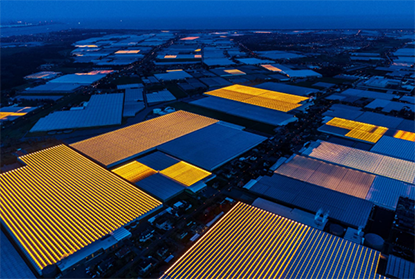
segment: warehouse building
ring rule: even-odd
[[[73,108],[67,111],[60,111],[54,112],[39,120],[32,128],[29,132],[43,132],[70,129],[75,129],[96,127],[114,125],[120,125],[122,121],[124,96],[123,92],[114,94],[92,95],[89,102],[80,107]]]
[[[415,185],[403,182],[393,179],[356,170],[342,166],[330,164],[322,161],[298,155],[292,157],[292,159],[288,160],[277,169],[275,173],[319,186],[359,198],[368,200],[381,207],[394,210],[395,209],[400,196],[408,197],[414,199],[415,197]]]
[[[202,189],[207,185],[204,183],[215,177],[209,172],[183,161],[182,161],[158,151],[156,151],[138,159],[112,169],[113,172],[139,187],[141,189],[153,196],[164,202],[170,199],[186,190],[195,193]]]
[[[71,144],[72,147],[107,167],[112,167],[133,158],[156,149],[157,146],[182,136],[219,122],[218,120],[183,111],[178,111],[173,113],[162,116],[120,129],[104,134]]]
[[[263,142],[267,138],[241,130],[243,127],[228,125],[217,120],[183,111],[179,111],[163,116],[92,138],[72,144],[71,146],[95,160],[108,167],[113,167],[131,159],[150,152],[156,149],[183,161],[208,171],[212,171],[222,165],[252,148]]]
[[[334,117],[317,130],[322,132],[340,136],[353,139],[371,143],[376,143],[388,130],[388,128],[351,120],[344,119],[342,118]]]
[[[380,139],[387,138],[394,138],[415,142],[415,122],[412,120],[407,120],[402,118],[390,116],[372,112],[364,111],[357,107],[335,104],[330,109],[323,113],[324,118],[323,121],[324,125],[317,129],[321,132],[354,140],[373,144],[377,143]],[[403,143],[405,147],[410,148],[410,143]],[[389,140],[389,142],[395,141],[395,143],[400,142],[395,140]]]
[[[406,132],[405,140],[400,137],[396,137],[384,136],[374,145],[370,151],[372,152],[390,156],[397,158],[406,160],[411,161],[415,161],[415,133]]]
[[[191,102],[193,104],[234,115],[261,122],[276,126],[281,126],[297,120],[293,114],[287,112],[298,110],[305,110],[308,104],[309,98],[300,96],[252,87],[240,85],[233,85],[204,93],[208,97]]]
[[[13,121],[37,109],[39,107],[22,107],[14,106],[10,106],[8,107],[4,107],[0,108],[0,122],[7,121]]]
[[[91,85],[92,84],[96,82],[105,77],[105,76],[114,71],[93,71],[88,73],[84,73],[68,74],[52,80],[51,79],[50,83],[71,84],[79,84],[85,86]]]
[[[266,176],[260,178],[245,186],[249,191],[267,199],[270,199],[279,203],[308,211],[314,214],[321,210],[324,213],[328,213],[328,217],[333,219],[347,226],[355,228],[361,227],[365,227],[371,213],[373,206],[372,202],[316,185],[275,173],[272,177]]]
[[[146,94],[147,102],[150,106],[151,105],[159,103],[167,102],[176,100],[176,98],[169,90],[165,89],[160,91]]]
[[[236,60],[243,64],[248,65],[254,65],[269,64],[275,62],[271,60],[264,60],[256,58],[240,58]]]
[[[211,109],[223,112],[240,117],[268,124],[275,126],[283,126],[289,123],[297,121],[297,118],[293,115],[285,113],[280,111],[269,109],[240,102],[236,101],[213,97],[207,97],[209,98],[204,98],[191,102],[192,104]]]
[[[267,139],[265,137],[257,135],[235,128],[223,125],[220,123],[216,123],[209,126],[180,137],[159,146],[157,149],[163,152],[197,166],[206,170],[211,171],[217,168],[258,145]]]
[[[238,69],[232,68],[217,68],[215,69],[211,69],[210,71],[218,76],[223,77],[230,77],[235,76],[246,75],[246,73]]]
[[[28,88],[21,94],[67,94],[75,92],[78,89],[84,86],[89,86],[95,83],[103,78],[107,75],[113,72],[113,70],[98,70],[85,73],[67,74],[51,80],[45,84],[41,85],[32,88]]]
[[[333,104],[327,111],[323,113],[323,116],[336,117],[343,118],[351,120],[355,119],[364,113],[361,109],[362,108],[357,107],[340,104]]]
[[[208,86],[209,89],[219,88],[222,87],[232,85],[232,83],[220,77],[203,77],[205,78],[200,78],[200,81]]]
[[[143,101],[143,85],[141,84],[131,84],[130,87],[126,88],[122,85],[121,88],[117,86],[118,89],[122,89],[124,87],[125,91],[123,113],[123,117],[134,117],[137,113],[145,108],[145,105]]]
[[[43,72],[39,72],[25,76],[24,79],[29,80],[48,80],[53,79],[57,77],[61,74],[60,72],[46,71],[41,71]]]
[[[326,123],[318,129],[321,132],[354,140],[374,144],[384,137],[391,137],[413,142],[415,135],[413,127],[408,125],[414,122],[397,118],[390,118],[385,120],[393,120],[389,122],[384,121],[385,127],[366,123],[364,122],[349,120],[337,117],[333,118],[329,117],[325,119]],[[364,113],[360,119],[374,123],[382,123],[381,121],[382,117],[378,120],[372,118],[372,117],[364,119],[366,113]],[[396,125],[396,123],[401,123],[405,125]],[[395,129],[401,127],[406,130]],[[386,128],[388,127],[396,127],[394,128]]]
[[[165,272],[161,278],[293,278],[375,278],[380,257],[379,252],[310,227],[250,205],[239,202],[224,216],[217,223]]]
[[[347,96],[349,96],[363,98],[378,99],[391,100],[397,97],[397,96],[393,94],[380,92],[374,91],[365,90],[349,88],[341,93],[340,95]]]
[[[182,70],[178,70],[176,71],[169,71],[165,73],[156,74],[154,75],[157,80],[160,81],[167,81],[184,80],[188,78],[192,78],[193,77],[186,72]]]
[[[274,50],[272,51],[256,51],[256,53],[258,56],[270,59],[277,60],[281,60],[281,59],[285,60],[296,59],[306,57],[303,55],[297,54],[297,53]]]
[[[413,104],[399,102],[386,100],[380,99],[376,99],[364,107],[374,109],[379,109],[379,108],[384,112],[389,113],[392,111],[400,111],[403,109],[405,109],[409,111],[415,112],[415,105]]]
[[[57,146],[19,157],[24,166],[14,170],[4,173],[0,177],[3,185],[2,214],[2,224],[13,237],[30,262],[40,275],[45,267],[57,263],[108,234],[152,212],[161,206],[161,202],[153,198],[65,145]]]
[[[204,58],[203,61],[204,64],[209,67],[222,66],[229,66],[237,64],[237,63],[233,61],[226,57],[220,58],[213,57],[213,58]],[[205,57],[206,57],[206,50],[205,52]]]
[[[30,88],[26,88],[21,94],[69,94],[74,92],[82,87],[84,85],[77,83],[73,84],[69,83],[52,83],[48,82],[48,83],[34,87]]]
[[[301,96],[308,96],[312,94],[316,94],[320,91],[316,89],[297,86],[284,84],[284,83],[271,82],[267,82],[265,83],[260,84],[256,87],[263,89],[274,91],[281,92],[288,94],[296,95]]]
[[[290,160],[288,160],[275,171],[275,173],[293,178],[329,189],[364,199],[366,196],[375,178],[375,175],[323,162],[318,160],[296,155]]]
[[[381,176],[387,177],[407,183],[414,184],[415,180],[415,162],[399,159],[392,157],[344,146],[323,141],[312,142],[309,147],[304,150],[302,154],[313,158],[359,170]]]
[[[286,66],[279,64],[263,64],[262,67],[272,72],[276,72],[285,75],[291,79],[304,78],[320,78],[323,76],[322,75],[314,71],[307,69],[293,69],[287,66]]]

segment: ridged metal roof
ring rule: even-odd
[[[335,165],[330,164],[317,160],[297,155],[291,161],[286,162],[274,172],[280,174],[329,189],[364,199],[366,196],[370,188],[375,177],[374,175]]]
[[[365,226],[373,206],[372,202],[368,201],[345,194],[318,186],[305,182],[274,173],[272,177],[265,176],[250,188],[251,191],[261,195],[284,203],[316,213],[319,209],[330,210],[329,217],[337,220],[354,227]]]
[[[147,194],[63,144],[20,157],[26,165],[20,168],[4,173],[0,175],[2,188],[1,213],[1,220],[7,227],[36,264],[38,268],[42,269],[46,266],[57,262],[99,239],[107,234],[161,206],[161,202]]]
[[[394,210],[395,210],[400,196],[408,197],[415,200],[415,185],[402,182],[397,180],[384,177],[378,175],[374,180],[372,185],[370,189],[367,194],[366,199],[374,203],[379,206]]]
[[[324,278],[371,278],[375,277],[380,256],[379,252],[310,227],[250,205],[239,202],[163,274],[162,278],[166,279],[187,278]]]
[[[323,141],[318,141],[314,143],[302,153],[304,155],[340,165],[391,178],[413,184],[415,181],[415,162],[395,158],[366,151],[327,142]]]
[[[217,123],[171,141],[161,145],[157,149],[163,152],[197,166],[206,170],[211,171],[245,152],[263,142],[266,138],[261,136]]]
[[[415,161],[415,142],[387,136],[383,136],[373,147],[370,151],[373,152],[394,157],[397,158],[411,161]]]

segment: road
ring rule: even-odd
[[[212,204],[214,204],[214,200],[220,200],[224,198],[221,194],[219,194],[209,198],[205,201],[205,206],[200,206],[199,208],[195,209],[190,213],[183,215],[176,221],[175,228],[166,232],[159,238],[153,241],[149,244],[145,250],[141,251],[137,249],[135,252],[139,252],[133,260],[120,269],[114,274],[110,278],[121,278],[127,271],[133,267],[134,263],[136,263],[150,251],[154,251],[156,247],[164,243],[164,241],[168,239],[176,233],[184,226],[181,225],[189,221],[185,220],[191,220]]]

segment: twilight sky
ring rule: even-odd
[[[373,0],[361,1],[337,1],[333,0],[319,1],[315,0],[301,1],[296,0],[288,1],[239,1],[179,1],[175,0],[167,1],[101,1],[83,0],[61,1],[57,0],[41,1],[33,0],[29,1],[9,0],[1,0],[1,14],[2,22],[10,20],[51,20],[65,22],[80,22],[87,25],[94,25],[104,24],[106,29],[111,26],[119,29],[120,21],[124,22],[124,28],[133,25],[144,26],[148,28],[197,28],[327,28],[414,28],[414,16],[415,6],[414,1],[377,1]]]

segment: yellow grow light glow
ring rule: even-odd
[[[397,138],[409,141],[415,142],[415,133],[410,132],[401,130],[399,130],[395,133],[394,137]]]
[[[0,119],[4,119],[10,116],[22,116],[27,114],[25,113],[9,112],[0,112]]]
[[[280,111],[287,112],[301,106],[300,102],[310,99],[308,97],[304,97],[295,95],[268,90],[252,87],[240,85],[232,85],[227,87],[222,88],[205,93],[207,95],[214,96],[258,106]]]
[[[60,73],[56,72],[50,71],[43,71],[41,72],[40,72],[26,76],[25,78],[30,79],[40,79],[50,76],[54,76]]]
[[[74,73],[77,75],[93,75],[104,74],[108,74],[114,72],[114,70],[95,70],[90,72],[84,73]]]
[[[199,181],[209,176],[211,173],[202,169],[192,165],[183,161],[181,161],[159,172],[160,173],[177,181],[187,186],[190,186]]]
[[[202,50],[200,49],[196,49],[195,52],[200,52]]]
[[[143,179],[156,173],[158,172],[155,170],[137,161],[133,161],[131,162],[126,164],[112,170],[115,173],[129,181],[133,183],[135,183]]]
[[[375,278],[380,252],[343,239],[253,206],[239,202],[226,214],[188,250],[162,275],[161,279],[198,278],[346,278]]]
[[[149,120],[133,125],[107,133],[72,144],[71,146],[81,152],[91,157],[101,163],[107,166],[124,159],[133,156],[169,141],[200,129],[218,122],[218,120],[183,111],[178,111],[166,115]]]
[[[162,205],[159,201],[63,144],[53,147],[20,157],[26,165],[17,169],[1,174],[0,178],[2,194],[0,211],[2,220],[36,265],[41,269],[57,262],[126,224]]]
[[[245,75],[246,73],[237,69],[227,69],[229,70],[224,70],[224,72],[234,75]]]
[[[76,45],[76,47],[81,48],[96,48],[99,46],[95,45]]]
[[[183,69],[174,69],[170,70],[166,70],[166,72],[172,72],[183,71]]]
[[[166,59],[170,59],[175,58],[178,56],[176,55],[165,55],[164,58]]]
[[[116,54],[136,54],[140,52],[140,50],[120,50],[116,52],[114,53]]]
[[[187,37],[180,39],[181,40],[194,40],[200,38],[198,37]]]
[[[261,65],[262,67],[268,70],[275,72],[282,72],[282,70],[272,65],[268,64],[263,64],[265,65]]]
[[[370,142],[375,143],[385,134],[388,129],[389,128],[374,125],[345,119],[335,117],[326,123],[328,125],[345,129],[350,130],[345,136]]]

